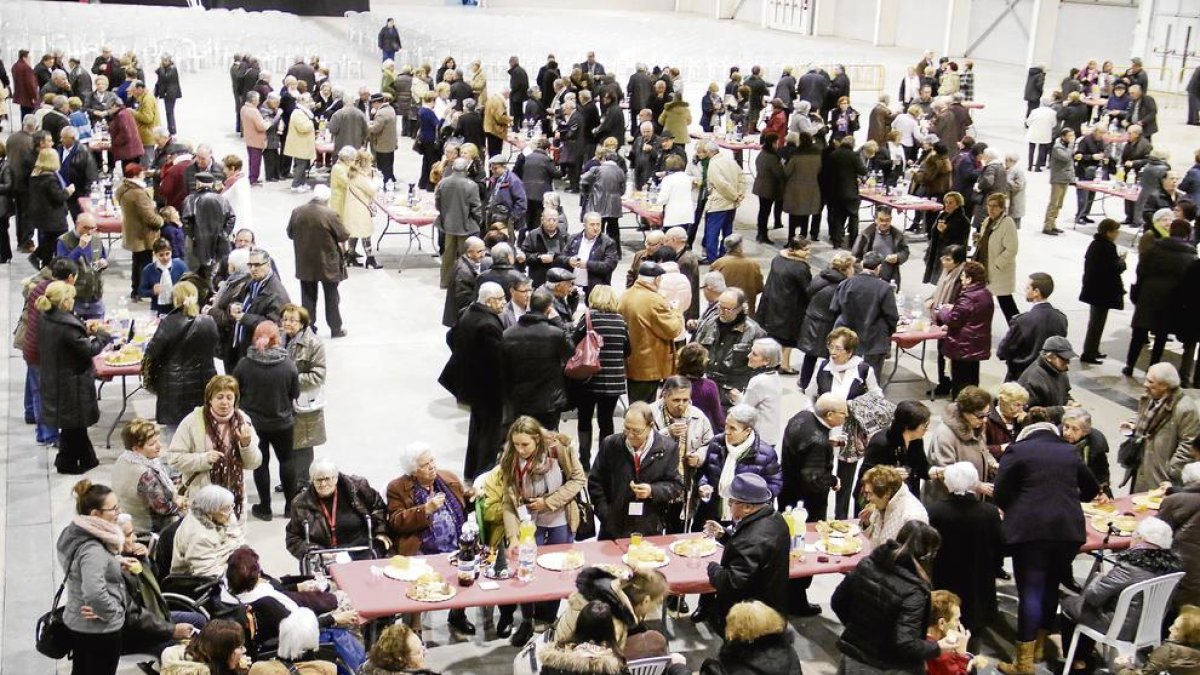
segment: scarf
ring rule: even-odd
[[[933,305],[930,312],[935,317],[937,313],[937,308],[944,304],[953,304],[956,298],[954,293],[955,287],[955,282],[961,275],[963,265],[958,265],[948,272],[943,270],[942,274],[938,281],[933,298]]]
[[[239,520],[242,515],[244,495],[244,470],[241,455],[239,451],[237,439],[244,421],[235,409],[228,417],[218,417],[206,406],[203,413],[206,433],[206,450],[215,450],[221,454],[221,458],[210,468],[209,477],[212,483],[229,489],[234,494],[234,509]]]
[[[159,482],[164,486],[169,494],[174,492],[174,484],[167,469],[161,462],[156,459],[150,459],[138,453],[131,450],[125,450],[120,457],[129,463],[141,466],[154,473]]]
[[[173,284],[171,272],[171,263],[169,262],[164,266],[155,259],[155,266],[161,273],[159,284],[160,288],[157,298],[157,303],[161,306],[168,308],[172,307],[172,296]]]
[[[72,519],[72,523],[79,527],[98,540],[114,555],[118,555],[124,546],[125,536],[122,527],[97,516],[85,515],[77,515]]]
[[[462,505],[440,476],[436,476],[432,492],[440,492],[446,495],[443,507],[430,516],[430,526],[421,532],[421,553],[428,554],[456,550],[458,534],[465,520],[465,516]],[[413,479],[413,506],[420,506],[426,503],[431,495],[419,482]]]
[[[242,604],[249,605],[261,599],[270,598],[277,601],[290,613],[295,612],[300,608],[298,604],[285,594],[275,589],[269,582],[260,578],[258,584],[252,589],[233,596],[229,593],[227,585],[222,582],[222,592],[223,600],[228,600],[234,597]]]
[[[1135,435],[1142,438],[1154,435],[1171,417],[1175,407],[1182,395],[1178,390],[1156,401],[1149,397],[1144,397],[1139,406],[1138,416],[1135,425]]]
[[[718,495],[720,495],[722,520],[727,521],[732,520],[732,514],[728,505],[728,501],[725,496],[737,472],[737,466],[743,457],[753,450],[756,444],[756,434],[752,430],[741,444],[733,445],[726,441],[727,453],[720,476]]]
[[[244,310],[247,310],[254,300],[262,291],[265,286],[271,279],[271,274],[267,273],[269,275],[261,280],[251,280],[248,287],[248,291],[245,297],[242,301]],[[233,343],[235,347],[241,344],[243,340],[245,331],[245,327],[239,320],[236,324]]]

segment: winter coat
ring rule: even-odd
[[[213,361],[218,352],[219,331],[214,320],[207,315],[187,316],[181,308],[176,308],[164,317],[145,348],[145,360],[151,364],[149,381],[144,384],[156,395],[156,422],[165,425],[177,426],[187,414],[204,403],[204,390],[209,380],[217,374]]]
[[[784,167],[779,156],[776,152],[763,150],[755,159],[756,174],[753,183],[752,190],[753,194],[763,199],[774,200],[780,199],[782,195],[785,179]]]
[[[1073,148],[1060,141],[1054,143],[1050,155],[1049,165],[1050,169],[1049,182],[1053,184],[1074,184],[1076,180],[1073,156]]]
[[[858,177],[867,175],[868,170],[860,155],[852,149],[839,147],[828,154],[824,162],[823,169],[827,171],[829,176],[828,183],[829,191],[825,196],[828,201],[857,201],[859,197]]]
[[[672,309],[665,299],[642,281],[638,281],[620,297],[619,310],[626,323],[632,351],[626,361],[626,376],[633,381],[659,381],[674,374],[675,364],[674,341],[683,329],[684,324],[681,310]]]
[[[756,372],[748,366],[748,357],[754,341],[760,338],[766,337],[766,333],[758,323],[743,314],[729,324],[725,324],[718,318],[701,323],[694,336],[693,341],[705,346],[710,354],[706,375],[717,384],[720,389],[723,403],[728,404],[728,392],[732,389],[745,390],[750,379]]]
[[[1036,361],[1023,370],[1018,379],[1018,384],[1025,388],[1029,395],[1027,406],[1031,408],[1036,407],[1046,408],[1053,421],[1059,422],[1062,416],[1063,408],[1070,399],[1070,381],[1067,373],[1058,371],[1043,358],[1039,357]]]
[[[300,561],[310,549],[334,547],[330,522],[325,515],[315,488],[310,483],[296,495],[292,503],[292,512],[285,529],[287,550]],[[387,505],[383,498],[363,477],[342,473],[337,478],[337,498],[338,508],[349,508],[364,522],[362,534],[366,534],[368,520],[371,534],[376,537],[386,534]],[[372,544],[365,539],[354,541],[338,540],[335,546],[344,547]]]
[[[588,208],[597,212],[604,218],[619,218],[623,211],[621,198],[625,190],[626,174],[615,161],[605,160],[598,166],[591,169],[580,178],[580,189],[588,191]]]
[[[211,465],[205,454],[208,449],[207,433],[203,407],[197,407],[182,420],[161,460],[181,473],[181,483],[186,486],[188,494],[194,494],[201,488],[212,483],[209,476]],[[257,433],[245,412],[237,411],[243,422],[250,430],[250,442],[243,446],[236,437],[233,442],[239,451],[244,469],[252,470],[261,465],[262,456],[258,446]]]
[[[546,192],[553,191],[553,180],[561,177],[561,171],[546,152],[540,150],[536,150],[527,155],[523,154],[519,155],[513,170],[523,181],[527,198],[531,200],[541,202]]]
[[[206,577],[215,577],[224,575],[230,554],[245,543],[245,537],[241,525],[232,517],[225,525],[217,525],[211,521],[203,522],[195,511],[184,517],[176,531],[173,546],[171,575],[190,575]]]
[[[600,371],[582,384],[583,388],[597,396],[619,397],[626,392],[626,359],[632,352],[632,347],[625,322],[620,314],[590,309],[592,329],[601,337],[603,342],[599,354]],[[583,340],[587,329],[587,317],[581,317],[574,328],[572,339],[576,346]]]
[[[841,283],[848,278],[831,267],[821,271],[808,287],[809,302],[805,311],[800,336],[797,347],[807,355],[813,355],[823,358],[829,357],[825,341],[838,316],[838,312],[832,308],[833,299]]]
[[[975,494],[953,495],[928,505],[929,523],[942,535],[942,544],[933,563],[932,583],[935,588],[952,591],[962,599],[962,619],[964,627],[972,631],[979,630],[990,624],[997,612],[997,600],[995,574],[979,574],[978,570],[991,570],[997,568],[1003,556],[1003,539],[1000,513],[994,504],[980,500]]]
[[[29,187],[26,197],[25,221],[39,232],[39,236],[54,237],[68,230],[67,213],[68,195],[57,172],[30,176]]]
[[[150,89],[144,89],[140,97],[130,93],[130,103],[135,104],[136,108],[134,115],[137,125],[138,133],[143,146],[154,146],[154,130],[163,124],[159,112],[158,103]]]
[[[1007,361],[1010,375],[1017,376],[1038,359],[1046,340],[1053,336],[1066,337],[1068,326],[1067,316],[1048,302],[1042,302],[1032,305],[1029,310],[1013,317],[1008,330],[997,349],[997,358]]]
[[[285,156],[303,160],[312,160],[316,158],[315,126],[312,112],[298,105],[288,119],[289,126],[286,135],[283,152]]]
[[[148,567],[149,561],[144,557],[139,557],[139,562],[143,565],[143,569],[138,575],[126,570],[121,570],[127,600],[126,617],[121,630],[122,651],[129,653],[147,653],[142,650],[153,651],[158,645],[172,641],[175,624],[171,619],[170,610],[159,586],[159,581]]]
[[[1167,640],[1153,650],[1141,668],[1123,668],[1118,675],[1156,675],[1166,672],[1175,675],[1200,675],[1200,649]]]
[[[1200,408],[1192,397],[1178,389],[1167,394],[1170,399],[1163,404],[1169,407],[1163,414],[1166,420],[1155,429],[1150,429],[1145,438],[1145,445],[1132,492],[1144,492],[1156,488],[1163,482],[1179,483],[1183,467],[1191,461],[1190,443],[1200,432]],[[1151,401],[1148,395],[1139,400],[1139,417],[1147,415]],[[43,352],[43,369],[45,361],[45,352]]]
[[[710,267],[711,271],[721,272],[726,282],[727,286],[741,289],[745,293],[748,316],[755,316],[756,312],[757,299],[764,285],[760,264],[757,260],[741,254],[728,253],[712,263]]]
[[[924,672],[925,662],[939,654],[938,644],[925,638],[928,622],[931,588],[918,574],[907,557],[896,560],[900,545],[894,541],[888,541],[877,547],[846,576],[835,590],[831,600],[831,607],[844,626],[838,645],[842,654],[873,668],[889,671],[901,671],[915,674]]]
[[[500,214],[506,215],[508,222],[517,224],[525,222],[527,207],[527,198],[523,183],[513,172],[507,171],[498,178],[493,177],[488,180],[488,200],[486,204],[486,214],[489,224],[498,220],[506,220]],[[619,204],[619,193],[617,199]]]
[[[1055,542],[1081,545],[1086,539],[1084,516],[1078,504],[1093,500],[1099,491],[1099,486],[1072,445],[1061,439],[1050,423],[1039,423],[1027,427],[1002,455],[994,483],[994,501],[1004,514],[1002,527],[1006,544],[1012,546],[1028,542]]]
[[[920,167],[914,177],[914,184],[923,190],[925,196],[939,197],[950,190],[952,173],[952,165],[945,156],[930,152],[922,159]],[[963,196],[969,198],[969,193]]]
[[[58,537],[56,548],[59,565],[63,568],[66,579],[66,600],[62,620],[71,631],[88,634],[106,634],[118,632],[124,624],[128,600],[118,557],[111,552],[103,542],[78,525],[72,523],[66,527]],[[83,619],[82,606],[89,606],[99,619]]]
[[[980,231],[992,231],[987,243],[986,254],[986,267],[988,275],[988,290],[995,296],[1011,296],[1015,288],[1015,266],[1019,245],[1015,223],[1010,216],[1005,215],[995,222],[990,218],[985,219]]]
[[[1165,238],[1155,241],[1150,249],[1140,257],[1137,267],[1137,280],[1131,291],[1131,298],[1135,306],[1132,322],[1132,328],[1166,332],[1172,330],[1179,319],[1171,309],[1177,301],[1176,289],[1188,265],[1197,258],[1196,250],[1190,243],[1173,238]]]
[[[950,309],[936,309],[938,324],[946,326],[949,330],[947,337],[940,341],[940,350],[945,357],[955,361],[985,361],[991,358],[991,329],[994,306],[993,298],[986,285],[978,282],[962,289]]]
[[[606,570],[594,567],[582,569],[576,577],[575,584],[576,589],[567,599],[566,605],[554,626],[554,642],[561,644],[572,642],[575,634],[575,629],[579,615],[590,601],[600,601],[611,609],[616,646],[624,650],[629,631],[637,626],[639,620],[634,613],[632,604],[623,589],[620,581]]]
[[[941,256],[946,246],[953,245],[959,245],[967,248],[969,235],[971,231],[970,220],[966,208],[958,208],[951,212],[944,211],[938,215],[937,220],[929,230],[929,245],[927,246],[924,260],[925,264],[924,283],[936,284],[942,273]],[[943,222],[947,225],[944,232],[940,231],[937,226]]]
[[[619,244],[613,240],[606,234],[601,232],[592,246],[589,257],[585,262],[588,276],[588,288],[599,284],[610,285],[613,272],[619,261],[620,255]],[[578,256],[582,243],[584,233],[580,232],[572,237],[563,253],[564,257],[568,260]]]
[[[923,437],[905,445],[902,436],[893,434],[889,428],[873,435],[868,441],[858,473],[858,486],[862,485],[862,477],[870,468],[881,465],[897,467],[906,467],[909,471],[909,477],[905,482],[912,494],[919,494],[921,482],[928,476],[930,465],[927,457]]]
[[[875,356],[889,353],[891,346],[891,336],[895,332],[899,317],[892,285],[871,274],[856,275],[840,285],[829,308],[838,314],[834,327],[843,326],[853,329],[860,338],[856,354],[860,356]]]
[[[798,151],[791,153],[784,166],[785,182],[782,189],[783,210],[790,215],[811,215],[819,213],[821,206],[821,194],[818,178],[822,161],[820,152],[814,148],[809,151]]]
[[[650,446],[641,460],[639,470],[627,445],[626,434],[616,433],[602,440],[589,473],[588,489],[597,517],[600,521],[599,540],[606,540],[627,537],[635,531],[649,536],[662,533],[666,525],[665,506],[683,497],[684,487],[679,471],[679,459],[678,443],[659,434],[651,434]],[[641,515],[629,515],[630,504],[635,501],[630,485],[632,481],[651,485],[651,496],[643,504]]]
[[[1157,516],[1171,526],[1174,532],[1173,551],[1179,556],[1188,572],[1177,589],[1174,601],[1175,605],[1195,604],[1200,598],[1200,540],[1200,486],[1188,485],[1166,496],[1163,500]]]
[[[335,211],[322,202],[312,200],[292,210],[286,230],[288,238],[293,241],[297,279],[303,281],[340,282],[347,278],[344,259],[339,245],[348,240],[350,235]]]
[[[763,291],[760,297],[756,315],[759,322],[768,335],[785,345],[794,345],[800,336],[809,302],[808,288],[812,280],[812,271],[808,262],[779,255],[773,258]]]
[[[709,581],[716,591],[713,597],[715,617],[725,617],[732,606],[740,602],[757,600],[771,607],[783,615],[787,615],[790,556],[790,535],[787,523],[771,505],[767,504],[724,531],[716,539],[724,546],[720,562],[710,561],[707,568]],[[715,624],[719,632],[723,632],[724,620],[718,619]]]
[[[339,110],[329,118],[328,129],[331,135],[335,152],[340,151],[343,147],[361,148],[365,146],[369,133],[369,122],[365,114],[355,106],[348,106]]]
[[[970,462],[975,468],[981,482],[991,482],[996,472],[997,462],[988,451],[983,429],[974,432],[967,426],[954,402],[946,406],[941,422],[932,432],[928,438],[927,447],[930,464],[934,467],[945,467],[961,461]],[[926,504],[932,504],[946,498],[949,493],[943,481],[930,480],[925,483],[922,498]]]
[[[707,170],[707,184],[708,194],[705,206],[705,213],[715,213],[737,209],[745,193],[741,168],[735,162],[731,153],[725,152],[720,152],[708,159]]]
[[[834,451],[829,439],[830,429],[810,409],[798,413],[789,420],[785,428],[780,454],[783,482],[778,501],[781,508],[802,505],[815,516],[824,513],[829,493],[836,483],[833,467]]]
[[[295,418],[293,448],[310,448],[326,443],[326,435],[323,408],[324,401],[321,396],[326,378],[326,359],[324,345],[313,329],[305,328],[287,342],[286,349],[297,370],[301,395],[299,409],[295,409]]]
[[[622,675],[626,672],[624,659],[607,647],[598,647],[589,642],[581,645],[565,644],[552,644],[540,651],[537,656],[541,662],[541,675]]]
[[[132,252],[150,251],[154,241],[159,238],[163,220],[156,211],[154,202],[147,188],[130,179],[124,179],[116,188],[114,195],[121,209],[123,220],[123,244],[126,249]]]
[[[801,664],[793,646],[793,639],[791,634],[785,631],[761,636],[749,641],[724,641],[719,650],[717,658],[706,658],[699,669],[700,675],[802,675]]]
[[[610,136],[616,140],[618,151],[625,141],[624,118],[618,103],[615,102],[602,109],[598,123],[590,128],[590,134],[599,143]],[[658,119],[662,119],[661,114]],[[688,138],[685,133],[684,138]]]
[[[456,258],[454,262],[445,296],[442,321],[442,326],[451,327],[457,322],[462,312],[476,300],[478,283],[479,267],[473,263],[464,254]]]
[[[1117,246],[1105,236],[1096,233],[1085,254],[1083,277],[1079,300],[1087,304],[1105,308],[1119,310],[1124,308],[1124,297],[1126,293],[1121,275],[1126,269],[1126,263],[1118,254]]]
[[[557,467],[561,476],[561,484],[554,490],[538,495],[523,495],[529,498],[536,496],[544,499],[548,513],[561,512],[571,533],[578,531],[581,517],[580,509],[574,498],[587,486],[587,476],[580,460],[577,443],[551,449],[551,460]],[[520,518],[515,500],[518,488],[512,484],[511,477],[501,476],[502,489],[507,498],[502,499],[503,528],[509,542],[519,542]]]
[[[560,225],[553,234],[548,233],[542,226],[529,230],[521,247],[525,254],[527,268],[534,288],[542,286],[545,282],[548,270],[552,267],[569,268],[568,258],[565,254],[566,248],[570,240],[567,228]],[[539,257],[545,254],[553,255],[553,260],[549,263],[542,263]]]
[[[1117,603],[1122,591],[1135,584],[1184,570],[1181,559],[1173,551],[1147,547],[1127,550],[1116,554],[1116,563],[1104,576],[1096,577],[1086,586],[1081,594],[1069,596],[1062,600],[1062,612],[1074,622],[1105,633],[1111,624]],[[1141,617],[1144,595],[1139,594],[1133,598],[1117,636],[1120,640],[1133,640]]]
[[[254,105],[248,103],[241,106],[240,117],[244,142],[248,148],[265,149],[268,143],[267,136],[269,125],[262,112]]]
[[[1044,68],[1035,66],[1030,68],[1028,72],[1024,90],[1024,100],[1028,102],[1037,102],[1041,100],[1043,93],[1045,81],[1045,73]]]
[[[103,348],[105,341],[99,337],[88,335],[85,325],[74,314],[56,308],[42,314],[38,332],[38,343],[40,355],[40,368],[42,373],[40,423],[62,429],[83,429],[96,423],[100,419],[95,387],[95,375],[93,359]]]
[[[406,474],[390,481],[386,489],[388,534],[393,537],[393,552],[400,555],[417,555],[421,553],[421,534],[431,526],[430,516],[425,510],[424,505],[415,503],[413,494],[416,481],[412,476]],[[447,500],[454,499],[466,510],[466,504],[461,480],[449,471],[438,469],[437,475],[446,485],[449,491],[446,495]]]
[[[411,74],[400,73],[393,81],[390,89],[394,99],[394,105],[398,116],[403,117],[412,118],[411,113],[413,109],[413,95],[412,91],[413,77]]]
[[[662,112],[658,117],[658,124],[666,131],[671,132],[677,143],[686,143],[689,136],[688,128],[693,120],[689,104],[681,100],[668,102],[664,107]]]
[[[297,368],[286,350],[279,348],[260,349],[251,346],[244,358],[238,361],[233,373],[239,384],[241,393],[239,405],[246,411],[258,431],[277,431],[293,426],[294,422],[293,404],[300,392]]]
[[[894,540],[902,528],[910,521],[928,522],[928,514],[923,504],[908,488],[906,484],[902,484],[890,498],[882,511],[874,508],[868,510],[868,521],[863,530],[871,545],[878,546],[890,540]]]
[[[753,447],[745,452],[737,462],[735,474],[752,473],[761,476],[774,496],[778,497],[783,487],[783,472],[776,450],[755,433]],[[708,485],[714,487],[714,499],[708,503],[699,505],[699,518],[715,520],[721,520],[718,502],[720,481],[729,452],[728,444],[725,434],[721,433],[713,437],[707,445],[703,461],[699,469],[699,485]]]
[[[460,174],[451,174],[440,181],[435,190],[435,203],[438,213],[434,224],[446,234],[462,237],[476,235],[480,232],[483,221],[483,206],[478,186],[474,181]]]
[[[896,263],[884,261],[878,269],[878,278],[888,282],[894,282],[896,288],[900,288],[901,282],[900,268],[909,258],[910,253],[905,234],[902,230],[892,226],[884,236],[891,241],[887,248],[898,257]],[[864,228],[853,244],[851,254],[861,260],[865,254],[874,250],[876,238],[880,236],[877,225],[873,222]]]
[[[144,153],[144,147],[142,143],[137,121],[132,110],[123,106],[110,118],[109,127],[111,146],[110,153],[116,160],[124,162],[140,159]]]
[[[567,408],[563,367],[574,352],[574,347],[565,332],[542,315],[528,313],[519,318],[517,325],[506,330],[503,337],[503,378],[507,402],[514,407],[514,414],[545,413],[557,413]]]
[[[182,97],[179,79],[178,69],[173,65],[161,66],[155,70],[157,78],[154,88],[154,96],[159,98],[168,99],[178,99]]]

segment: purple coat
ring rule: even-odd
[[[981,361],[989,359],[991,355],[991,327],[994,308],[993,298],[985,283],[975,283],[963,289],[950,309],[938,309],[936,322],[947,327],[949,331],[946,338],[941,341],[941,350],[943,355],[952,360],[965,361]]]

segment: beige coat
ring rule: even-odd
[[[203,522],[193,513],[189,513],[178,526],[174,540],[171,573],[210,577],[220,576],[224,574],[230,554],[245,543],[245,537],[239,523],[233,517],[225,526],[211,527]]]
[[[471,77],[470,83],[477,103],[487,101],[487,79],[485,74],[481,68],[474,71]]]
[[[350,163],[340,161],[335,162],[330,171],[329,185],[331,192],[327,205],[345,222],[345,208],[349,178]]]
[[[163,458],[165,463],[182,473],[182,482],[188,495],[211,483],[208,475],[212,465],[207,458],[207,435],[203,414],[203,408],[197,408],[182,420]],[[244,469],[251,470],[258,468],[262,461],[257,435],[247,415],[239,410],[236,414],[242,416],[244,422],[250,429],[250,444],[239,447]]]
[[[492,95],[486,102],[483,117],[483,125],[485,133],[500,138],[507,138],[508,129],[512,122],[512,118],[507,112],[507,103],[501,95]]]
[[[1143,457],[1132,492],[1142,492],[1157,488],[1163,482],[1180,483],[1182,469],[1191,459],[1191,443],[1200,431],[1200,411],[1194,399],[1180,389],[1168,396],[1178,397],[1169,418],[1153,433],[1146,437]],[[1143,396],[1139,406],[1140,411],[1147,411],[1150,401],[1149,396]]]
[[[369,125],[369,138],[372,151],[378,153],[391,153],[396,151],[398,147],[397,126],[397,119],[395,111],[390,105],[383,105],[376,112]]]
[[[945,467],[958,462],[969,462],[975,467],[981,482],[990,482],[994,479],[999,462],[988,452],[983,428],[973,433],[966,426],[960,415],[956,404],[952,403],[946,406],[941,423],[934,430],[926,444],[930,467]],[[925,483],[922,496],[925,504],[931,504],[946,498],[950,494],[942,480],[930,480]]]
[[[728,286],[738,288],[745,292],[749,316],[754,317],[756,310],[756,302],[764,286],[764,280],[760,266],[757,260],[740,255],[727,254],[713,262],[710,270],[721,272]]]
[[[122,218],[123,247],[132,252],[150,251],[154,241],[159,238],[163,220],[156,210],[148,189],[129,179],[123,179],[116,189],[114,195],[121,210]]]
[[[563,483],[559,488],[545,497],[546,505],[551,512],[565,509],[567,521],[572,533],[576,532],[580,521],[580,515],[578,507],[574,500],[576,495],[587,486],[587,475],[582,468],[576,442],[566,447],[559,446],[557,450],[557,459],[563,474]],[[520,522],[515,501],[515,493],[506,476],[502,476],[502,497],[504,529],[510,542],[517,542],[519,538],[519,528]]]
[[[709,159],[707,171],[708,195],[705,208],[706,212],[718,212],[736,209],[745,195],[742,170],[736,163],[729,152],[722,151]]]
[[[370,238],[373,233],[373,218],[369,210],[377,191],[374,183],[368,174],[361,172],[354,172],[347,185],[343,215],[343,223],[351,238]]]
[[[247,103],[242,106],[240,113],[243,139],[246,146],[250,148],[265,149],[267,143],[266,132],[269,126],[256,106]]]
[[[285,156],[301,159],[313,160],[316,156],[315,129],[312,113],[301,106],[297,106],[290,117],[290,127],[288,131],[284,151]]]
[[[626,360],[626,376],[632,381],[659,381],[674,374],[674,340],[683,328],[683,316],[681,310],[673,310],[665,299],[655,290],[639,280],[620,297],[619,311],[626,322],[632,351]]]
[[[986,269],[988,277],[987,289],[995,296],[1013,295],[1015,287],[1015,270],[1019,244],[1016,226],[1011,217],[1005,215],[995,225],[995,229],[988,241]],[[988,227],[990,220],[985,220],[984,227]]]

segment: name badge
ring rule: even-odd
[[[628,511],[628,515],[633,516],[642,516],[644,512],[644,503],[639,501],[634,501],[629,503]]]

